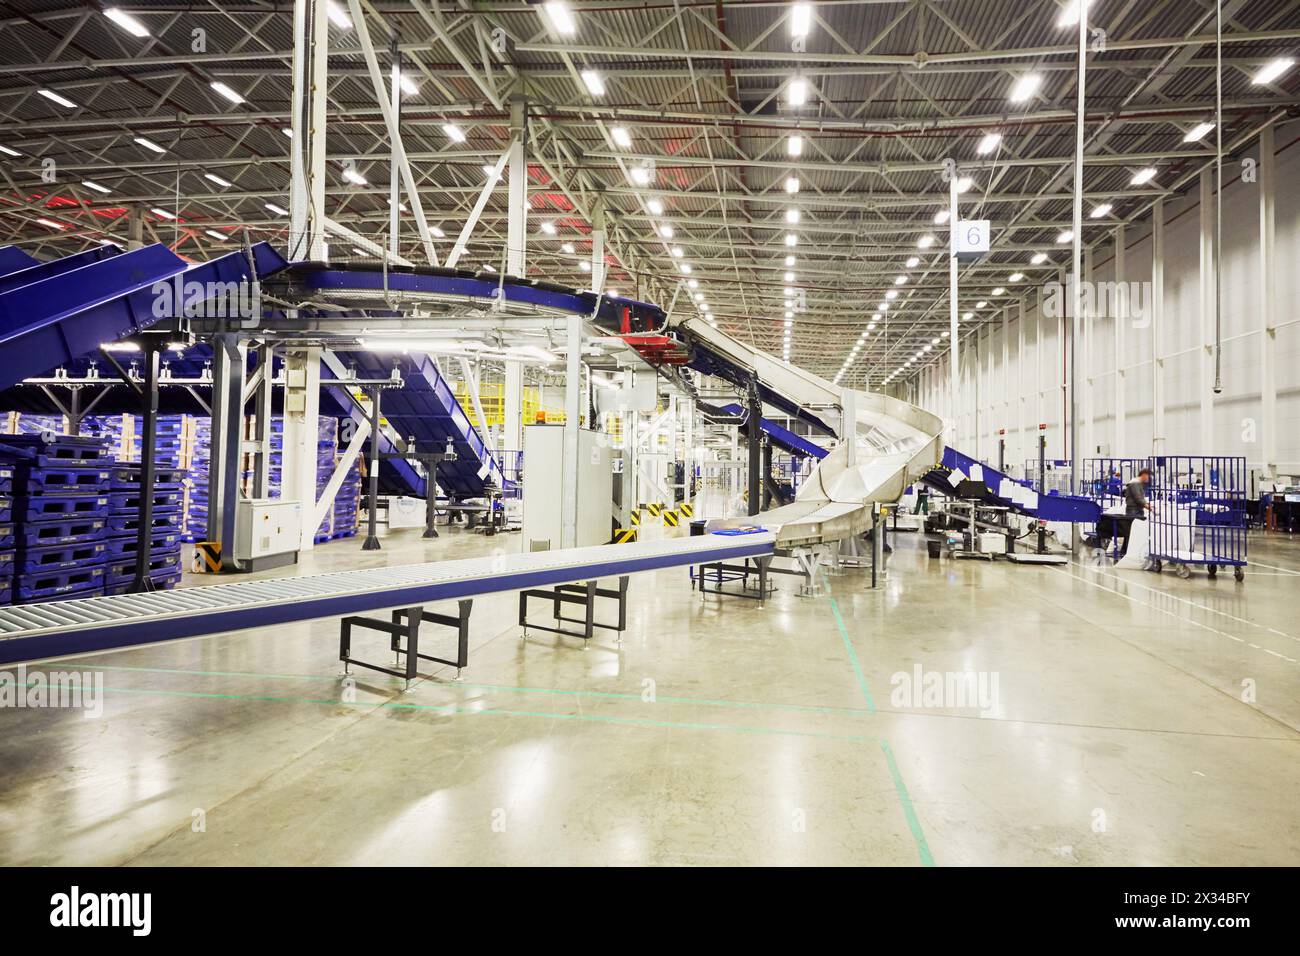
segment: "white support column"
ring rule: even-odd
[[[1095,289],[1094,256],[1091,247],[1083,253],[1083,274],[1089,286],[1082,287],[1079,299],[1084,311],[1080,318],[1082,333],[1079,343],[1079,359],[1077,364],[1080,386],[1080,426],[1079,445],[1083,459],[1095,455],[1094,412],[1094,369],[1095,295],[1082,295],[1082,288]]]
[[[466,357],[460,356],[459,360],[467,389],[479,428],[480,435],[489,453],[495,457],[496,449],[496,444],[493,440],[490,428],[481,404],[479,377]]]
[[[1028,443],[1026,435],[1028,416],[1028,379],[1026,373],[1026,318],[1025,299],[1022,295],[1017,302],[1017,376],[1018,388],[1016,441],[1016,461],[1021,462],[1027,457]]]
[[[605,209],[603,201],[598,198],[593,205],[591,264],[592,290],[599,294],[603,293],[605,286],[605,248],[606,232]],[[670,306],[669,312],[673,311]]]
[[[995,432],[1000,431],[1003,439],[1009,434],[1012,415],[1012,382],[1009,365],[1010,357],[1010,316],[1011,306],[1003,306],[1001,327],[1002,343],[1001,362],[1002,410],[1001,419],[997,424]]]
[[[1260,444],[1260,467],[1265,475],[1276,477],[1278,463],[1276,413],[1276,335],[1277,313],[1275,258],[1276,241],[1275,228],[1275,162],[1274,125],[1268,125],[1260,132],[1259,149],[1260,304],[1259,313],[1260,330],[1259,343],[1261,413],[1256,436]]]
[[[509,169],[506,272],[523,278],[526,274],[527,220],[528,216],[527,181],[527,152],[526,143],[527,131],[526,106],[522,97],[512,97],[510,101],[510,126],[512,139],[508,152],[508,163]]]
[[[307,144],[306,134],[305,111],[310,65],[309,50],[309,11],[314,5],[314,0],[295,0],[293,22],[292,90],[290,104],[290,222],[288,242],[288,259],[293,260],[307,257],[308,245],[305,241],[309,211],[309,200],[304,150]]]
[[[1114,299],[1115,311],[1113,318],[1114,363],[1113,400],[1114,415],[1112,455],[1123,457],[1128,454],[1126,394],[1127,384],[1125,338],[1126,325],[1129,321],[1129,298],[1128,293],[1124,223],[1116,227],[1114,235],[1114,278],[1117,294]]]
[[[300,551],[313,550],[317,525],[311,522],[316,509],[317,457],[319,434],[319,405],[321,349],[309,348],[285,353],[284,409],[282,433],[282,498],[299,502],[301,508]]]
[[[509,359],[505,364],[504,403],[504,414],[502,448],[517,451],[522,450],[523,400],[523,362]]]
[[[351,439],[338,460],[327,484],[311,509],[303,508],[303,519],[313,530],[319,527],[335,500],[338,492],[349,471],[363,451],[370,433],[371,423],[367,418],[354,426]]]
[[[565,419],[562,447],[565,479],[561,513],[561,548],[576,547],[579,498],[577,478],[579,470],[579,425],[581,409],[581,362],[583,331],[583,317],[574,313],[567,318],[567,354],[565,392]]]
[[[1164,221],[1163,198],[1157,198],[1152,211],[1152,280],[1151,329],[1152,353],[1153,419],[1151,452],[1159,455],[1164,449],[1166,423],[1165,425],[1164,310]]]
[[[843,418],[841,426],[841,432],[846,445],[846,453],[845,466],[850,467],[856,466],[857,452],[857,408],[856,391],[852,389],[843,389],[841,395],[841,403]]]
[[[308,196],[308,240],[305,244],[310,259],[319,261],[327,258],[328,251],[324,235],[326,175],[326,163],[329,23],[326,0],[315,0],[312,25],[313,37],[309,93],[310,105],[310,122],[307,137],[310,148],[306,177]]]
[[[954,429],[958,434],[951,437],[949,443],[958,440],[960,434],[957,425],[959,405],[960,372],[959,367],[959,320],[957,243],[958,225],[958,205],[957,176],[955,172],[950,178],[949,201],[949,231],[950,235],[949,250],[949,322],[951,363],[950,374],[950,385],[951,419]]]
[[[1215,171],[1212,166],[1201,171],[1199,184],[1200,212],[1200,323],[1197,337],[1199,373],[1198,384],[1200,395],[1200,454],[1211,454],[1216,450],[1213,445],[1213,409],[1214,355],[1213,350],[1216,294],[1215,255]]]

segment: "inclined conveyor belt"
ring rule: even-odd
[[[0,608],[0,663],[20,661],[358,613],[416,606],[497,592],[543,587],[659,569],[772,555],[775,539],[769,532],[734,535],[713,535],[613,546],[603,546],[339,572],[302,577],[243,582]]]

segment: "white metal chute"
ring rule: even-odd
[[[762,524],[776,532],[779,546],[842,540],[869,529],[873,505],[898,501],[908,485],[932,469],[942,456],[942,419],[923,409],[881,393],[854,391],[852,403],[855,427],[852,436],[841,434],[841,444],[824,457],[800,488],[794,503],[762,513]],[[678,326],[686,335],[736,365],[751,370],[764,385],[800,407],[811,411],[845,406],[843,390],[831,382],[741,342],[701,320],[692,318],[683,321]],[[854,442],[854,454],[850,457],[848,441]]]

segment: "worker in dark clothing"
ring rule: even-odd
[[[1126,484],[1124,488],[1125,518],[1118,522],[1121,539],[1120,557],[1127,553],[1133,520],[1145,520],[1146,513],[1151,511],[1152,507],[1146,496],[1146,490],[1151,480],[1151,472],[1149,468],[1142,468],[1137,477]]]

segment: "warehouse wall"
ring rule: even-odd
[[[1264,466],[1263,428],[1274,427],[1277,472],[1300,475],[1300,189],[1300,122],[1275,129],[1275,333],[1265,347],[1261,323],[1260,184],[1240,181],[1242,157],[1258,158],[1258,144],[1225,163],[1222,275],[1222,394],[1212,395],[1213,357],[1206,345],[1213,342],[1213,275],[1201,276],[1201,186],[1194,182],[1185,196],[1164,202],[1164,332],[1132,315],[1121,321],[1118,363],[1115,319],[1109,313],[1090,316],[1080,354],[1080,446],[1086,458],[1101,453],[1127,457],[1153,453],[1243,455],[1252,469]],[[1062,349],[1062,319],[1043,315],[1042,288],[1031,290],[962,342],[960,399],[954,421],[948,391],[948,353],[922,371],[907,397],[952,421],[953,445],[987,460],[997,460],[999,429],[1006,429],[1007,463],[1018,463],[1035,456],[1038,424],[1046,424],[1049,458],[1068,458],[1065,356]],[[1131,282],[1152,280],[1152,227],[1149,215],[1125,229],[1125,278]],[[1115,279],[1114,242],[1109,240],[1091,256],[1093,282]],[[1272,351],[1275,368],[1276,414],[1264,420],[1264,347]],[[1155,435],[1158,368],[1152,357],[1158,347],[1164,362],[1164,435]],[[1055,262],[1068,264],[1068,251],[1048,248]]]

